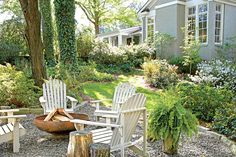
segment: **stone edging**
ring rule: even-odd
[[[202,126],[198,126],[199,130],[202,131],[206,132],[206,134],[208,134],[212,136],[213,136],[218,139],[229,147],[232,152],[232,153],[236,155],[236,143],[230,140],[225,136],[223,135],[212,131],[208,128]]]

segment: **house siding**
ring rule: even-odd
[[[146,25],[146,16],[144,17],[142,17],[142,41],[143,43],[146,39],[146,28],[147,30]]]
[[[167,7],[156,9],[156,17],[157,21],[155,23],[156,28],[155,30],[161,33],[166,33],[178,39],[177,36],[177,5],[172,5]],[[168,58],[172,56],[178,48],[176,40],[175,42],[173,42],[171,46],[167,46],[169,47],[161,55],[162,58]]]
[[[180,46],[182,45],[184,37],[184,34],[181,29],[185,26],[185,6],[183,5],[176,4],[174,5],[169,6],[162,8],[156,9],[156,28],[155,30],[161,33],[166,33],[174,37],[176,39],[175,40],[171,46],[169,46],[165,53],[162,57],[167,58],[179,55],[181,51]]]
[[[182,51],[180,47],[181,46],[183,45],[184,41],[184,32],[183,28],[185,27],[185,6],[183,5],[177,5],[177,40],[176,38],[177,42],[176,40],[177,44],[177,50],[173,52],[175,52],[175,56],[180,55]]]
[[[235,6],[225,5],[224,11],[225,9],[224,18],[224,33],[223,31],[224,37],[224,42],[227,42],[229,38],[234,37],[236,36],[236,8]]]

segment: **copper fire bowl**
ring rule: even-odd
[[[70,132],[75,130],[74,124],[69,121],[44,121],[47,115],[42,115],[38,116],[34,119],[33,124],[39,129],[46,132],[53,134],[68,134]],[[83,114],[69,113],[74,119],[89,120],[89,118],[87,114]]]

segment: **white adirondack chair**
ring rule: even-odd
[[[47,82],[43,84],[43,96],[39,98],[40,103],[44,110],[44,114],[46,114],[50,112],[54,109],[57,108],[64,108],[65,111],[70,112],[74,112],[74,110],[78,101],[74,98],[66,95],[66,85],[60,80],[54,79],[52,79]],[[67,104],[67,100],[69,100],[71,101],[71,105],[70,108]]]
[[[122,104],[116,124],[106,123],[88,121],[80,120],[74,119],[76,120],[71,120],[75,125],[76,129],[79,130],[84,128],[84,125],[93,125],[105,127],[109,127],[108,128],[104,128],[91,131],[93,136],[93,142],[96,143],[103,143],[110,144],[111,148],[111,152],[118,150],[121,150],[121,157],[124,157],[125,153],[125,148],[129,148],[135,152],[136,153],[142,156],[148,156],[150,155],[146,152],[147,142],[147,126],[146,117],[147,117],[145,105],[146,101],[146,97],[142,94],[136,94],[131,97],[125,102]],[[143,148],[142,150],[136,146],[135,145],[136,142],[131,142],[132,135],[135,131],[137,124],[141,114],[143,114],[143,127],[144,131],[143,140]],[[111,127],[115,129],[112,130]]]
[[[100,110],[100,102],[110,100],[110,99],[99,100],[91,101],[91,103],[95,103],[96,105],[96,109],[94,113],[94,116],[98,118],[97,119],[98,121],[99,117],[104,117],[106,118],[107,114],[110,118],[110,115],[114,115],[113,119],[114,118],[116,118],[119,110],[120,109],[120,105],[124,102],[130,97],[135,94],[136,90],[136,88],[132,85],[129,83],[120,83],[115,89],[114,95],[113,95],[111,111],[104,110]]]
[[[12,109],[8,110],[0,110],[0,113],[7,113],[7,116],[0,116],[0,120],[7,119],[8,119],[8,123],[4,125],[0,126],[0,144],[4,142],[13,141],[13,152],[19,152],[20,145],[19,138],[21,136],[25,135],[26,132],[24,128],[19,122],[20,119],[26,117],[26,115],[13,115],[13,111],[14,112],[20,111],[17,109]]]

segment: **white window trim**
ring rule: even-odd
[[[153,18],[153,23],[154,27],[153,32],[155,36],[155,29],[156,25],[155,20],[155,16],[153,15],[149,15],[151,16],[147,16],[146,19],[146,41],[148,38],[148,18]]]
[[[215,45],[222,45],[223,43],[224,29],[224,15],[225,5],[222,3],[216,3],[215,7],[217,5],[221,5],[221,10],[222,8],[221,13],[221,26],[220,37],[220,41],[222,42],[219,43],[215,42],[215,30],[214,33],[214,41]],[[215,23],[216,19],[214,17],[214,31],[216,26],[215,25]],[[216,9],[214,13],[215,13],[216,16]]]
[[[185,14],[185,35],[187,35],[188,31],[188,19],[187,21],[188,17],[188,8],[191,7],[195,6],[196,8],[196,22],[195,39],[198,40],[199,36],[199,31],[197,31],[199,28],[199,15],[198,11],[199,13],[198,7],[199,9],[199,5],[203,4],[207,4],[207,41],[205,43],[201,43],[202,46],[206,46],[208,45],[209,35],[209,28],[208,30],[209,26],[209,1],[206,2],[205,0],[201,0],[193,1],[195,0],[187,2],[186,1]]]

